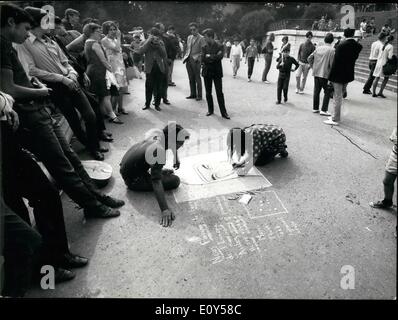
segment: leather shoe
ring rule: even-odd
[[[111,218],[120,216],[120,212],[119,210],[115,210],[102,204],[98,206],[90,208],[85,208],[84,210],[84,214],[86,219],[93,218]]]
[[[95,152],[91,152],[92,157],[96,160],[99,161],[103,161],[104,159],[104,155],[99,151],[93,151]]]
[[[163,100],[163,103],[167,105],[170,105],[171,104],[169,100],[165,99],[167,100]]]
[[[159,106],[155,106],[155,108],[157,111],[161,111],[161,108]]]
[[[113,208],[117,208],[121,207],[126,204],[125,203],[123,200],[121,200],[111,197],[107,195],[103,195],[99,197],[98,196],[98,201],[107,206]]]
[[[196,100],[197,101],[201,101],[203,99],[201,97],[197,97]]]
[[[196,96],[189,96],[187,97],[185,98],[187,99],[196,99]]]
[[[363,94],[371,94],[373,93],[369,90],[363,90]]]
[[[86,258],[71,253],[67,253],[63,255],[61,259],[60,264],[63,268],[69,269],[74,268],[79,268],[83,267],[87,265],[89,260]]]
[[[230,116],[228,114],[225,114],[221,116],[226,119],[230,119]]]
[[[206,116],[210,116],[213,115],[213,112],[207,112]]]
[[[150,106],[145,106],[141,109],[144,110],[150,109]]]
[[[103,146],[99,148],[99,150],[102,154],[103,153],[109,152],[109,149],[105,147],[103,147]]]
[[[75,278],[75,273],[69,270],[64,269],[60,268],[57,268],[55,272],[55,283],[60,283],[64,282],[69,281]]]

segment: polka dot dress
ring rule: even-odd
[[[253,138],[253,162],[255,163],[259,156],[264,153],[274,153],[276,154],[280,152],[285,151],[286,147],[286,137],[283,129],[275,125],[265,124],[258,124],[250,126],[244,129],[244,131],[251,134]]]

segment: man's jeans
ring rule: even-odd
[[[372,85],[375,78],[373,75],[375,67],[377,63],[377,60],[369,60],[369,65],[370,73],[368,79],[363,88],[364,91],[370,91]]]
[[[36,111],[19,111],[21,125],[19,129],[23,146],[37,156],[58,184],[73,201],[83,208],[92,208],[101,205],[96,197],[99,193],[84,168],[79,158],[71,148],[64,135],[59,125],[51,116],[49,112],[46,108],[42,108]]]
[[[334,102],[334,109],[332,115],[332,120],[339,123],[341,114],[341,109],[343,97],[343,89],[346,84],[344,84],[332,82],[334,90],[333,96]]]
[[[305,87],[307,77],[310,69],[310,65],[308,64],[300,64],[296,75],[296,88],[301,91],[303,91]],[[301,75],[303,75],[303,78],[301,82],[301,79]]]
[[[236,76],[237,72],[240,67],[240,60],[241,60],[240,56],[231,56],[233,72],[233,75]]]
[[[168,84],[171,84],[173,82],[172,79],[172,75],[174,67],[174,60],[171,60],[170,64],[169,62],[168,77]]]
[[[324,96],[323,100],[322,109],[323,113],[328,111],[328,107],[330,96],[329,90],[328,87],[328,80],[324,78],[318,77],[314,77],[314,84],[313,105],[313,110],[319,110],[320,98],[320,93],[323,88],[324,92]]]
[[[267,77],[272,63],[272,54],[266,54],[264,55],[265,61],[265,65],[264,70],[262,76],[262,81],[267,81]]]
[[[191,57],[190,56],[186,62],[186,66],[188,74],[190,87],[190,96],[200,98],[202,98],[202,82],[200,73],[201,69],[201,65],[199,60],[195,60]]]

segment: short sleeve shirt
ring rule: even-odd
[[[33,88],[33,86],[29,80],[23,67],[18,57],[17,51],[13,48],[12,43],[3,37],[0,37],[0,65],[2,69],[8,69],[13,71],[13,80],[15,84],[24,87]]]
[[[136,144],[131,147],[124,156],[120,164],[120,172],[124,180],[131,181],[137,178],[148,175],[150,170],[151,180],[157,180],[161,179],[162,173],[162,169],[165,164],[166,156],[166,152],[162,145],[157,140],[147,140]],[[156,163],[153,159],[157,159]]]

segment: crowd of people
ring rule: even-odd
[[[140,79],[145,72],[145,103],[143,110],[150,110],[152,99],[155,110],[162,111],[160,104],[170,105],[167,87],[176,86],[172,79],[174,61],[180,56],[186,68],[190,91],[187,99],[202,101],[202,77],[208,109],[206,116],[212,116],[214,112],[212,89],[214,83],[218,105],[223,119],[231,119],[226,108],[222,85],[223,71],[222,61],[226,51],[236,80],[242,58],[248,65],[247,80],[251,82],[255,63],[263,53],[265,60],[262,82],[269,83],[267,77],[273,61],[275,35],[270,34],[264,46],[259,48],[254,38],[248,45],[236,38],[229,45],[218,42],[214,31],[209,28],[199,32],[198,23],[189,24],[190,33],[184,47],[173,26],[166,27],[160,22],[155,23],[145,35],[141,27],[133,31],[131,44],[127,42],[116,21],[107,21],[100,25],[98,20],[87,18],[80,25],[80,14],[77,10],[67,9],[64,18],[54,17],[55,28],[45,28],[41,21],[47,13],[39,8],[29,7],[23,8],[6,3],[1,5],[0,103],[2,151],[2,205],[5,209],[5,286],[3,294],[10,296],[23,296],[29,286],[31,277],[38,274],[37,266],[48,265],[55,266],[55,283],[72,280],[76,275],[71,269],[87,266],[88,259],[70,252],[58,186],[82,209],[86,218],[111,218],[119,216],[124,202],[101,192],[85,170],[78,156],[70,146],[59,124],[62,116],[67,120],[74,134],[96,160],[103,160],[108,149],[101,145],[100,141],[113,142],[114,136],[106,130],[106,123],[123,125],[122,116],[129,114],[123,103],[124,94],[128,94],[130,73]],[[323,45],[317,47],[312,43],[313,33],[307,32],[305,42],[300,45],[297,60],[290,55],[291,47],[288,37],[283,37],[276,66],[279,72],[277,87],[277,104],[288,101],[288,90],[291,72],[296,70],[296,94],[303,94],[309,70],[313,69],[314,82],[313,113],[319,113],[319,91],[324,90],[324,98],[320,115],[331,117],[324,122],[329,125],[339,125],[342,100],[346,94],[347,84],[354,80],[354,66],[362,47],[354,38],[355,29],[346,29],[342,40],[333,47],[334,38],[332,33],[327,33]],[[121,159],[120,172],[128,189],[135,191],[154,191],[161,212],[160,225],[169,227],[176,217],[166,202],[164,191],[177,188],[181,182],[172,170],[163,169],[164,162],[148,162],[147,155],[151,153],[156,158],[170,148],[174,155],[174,169],[180,165],[177,151],[190,136],[181,125],[170,124],[132,146]],[[269,125],[258,125],[241,129],[236,127],[228,135],[228,155],[243,176],[252,165],[260,165],[270,157],[287,157],[286,136],[281,128]],[[382,97],[387,77],[384,67],[391,58],[393,36],[381,33],[371,53],[371,73],[364,94],[373,86],[373,96]],[[374,207],[392,206],[391,183],[393,191],[394,173],[390,169],[384,183],[389,185],[384,202],[373,203]],[[24,197],[32,208],[37,229],[32,228]],[[239,143],[247,134],[253,139],[254,148]],[[56,182],[56,188],[38,164],[39,159]],[[385,76],[379,95],[374,94],[378,81],[381,76]],[[327,112],[330,97],[334,99],[334,113]],[[394,157],[388,167],[395,167],[396,178],[396,148]],[[169,136],[177,137],[171,144]],[[235,132],[242,139],[235,139]]]

